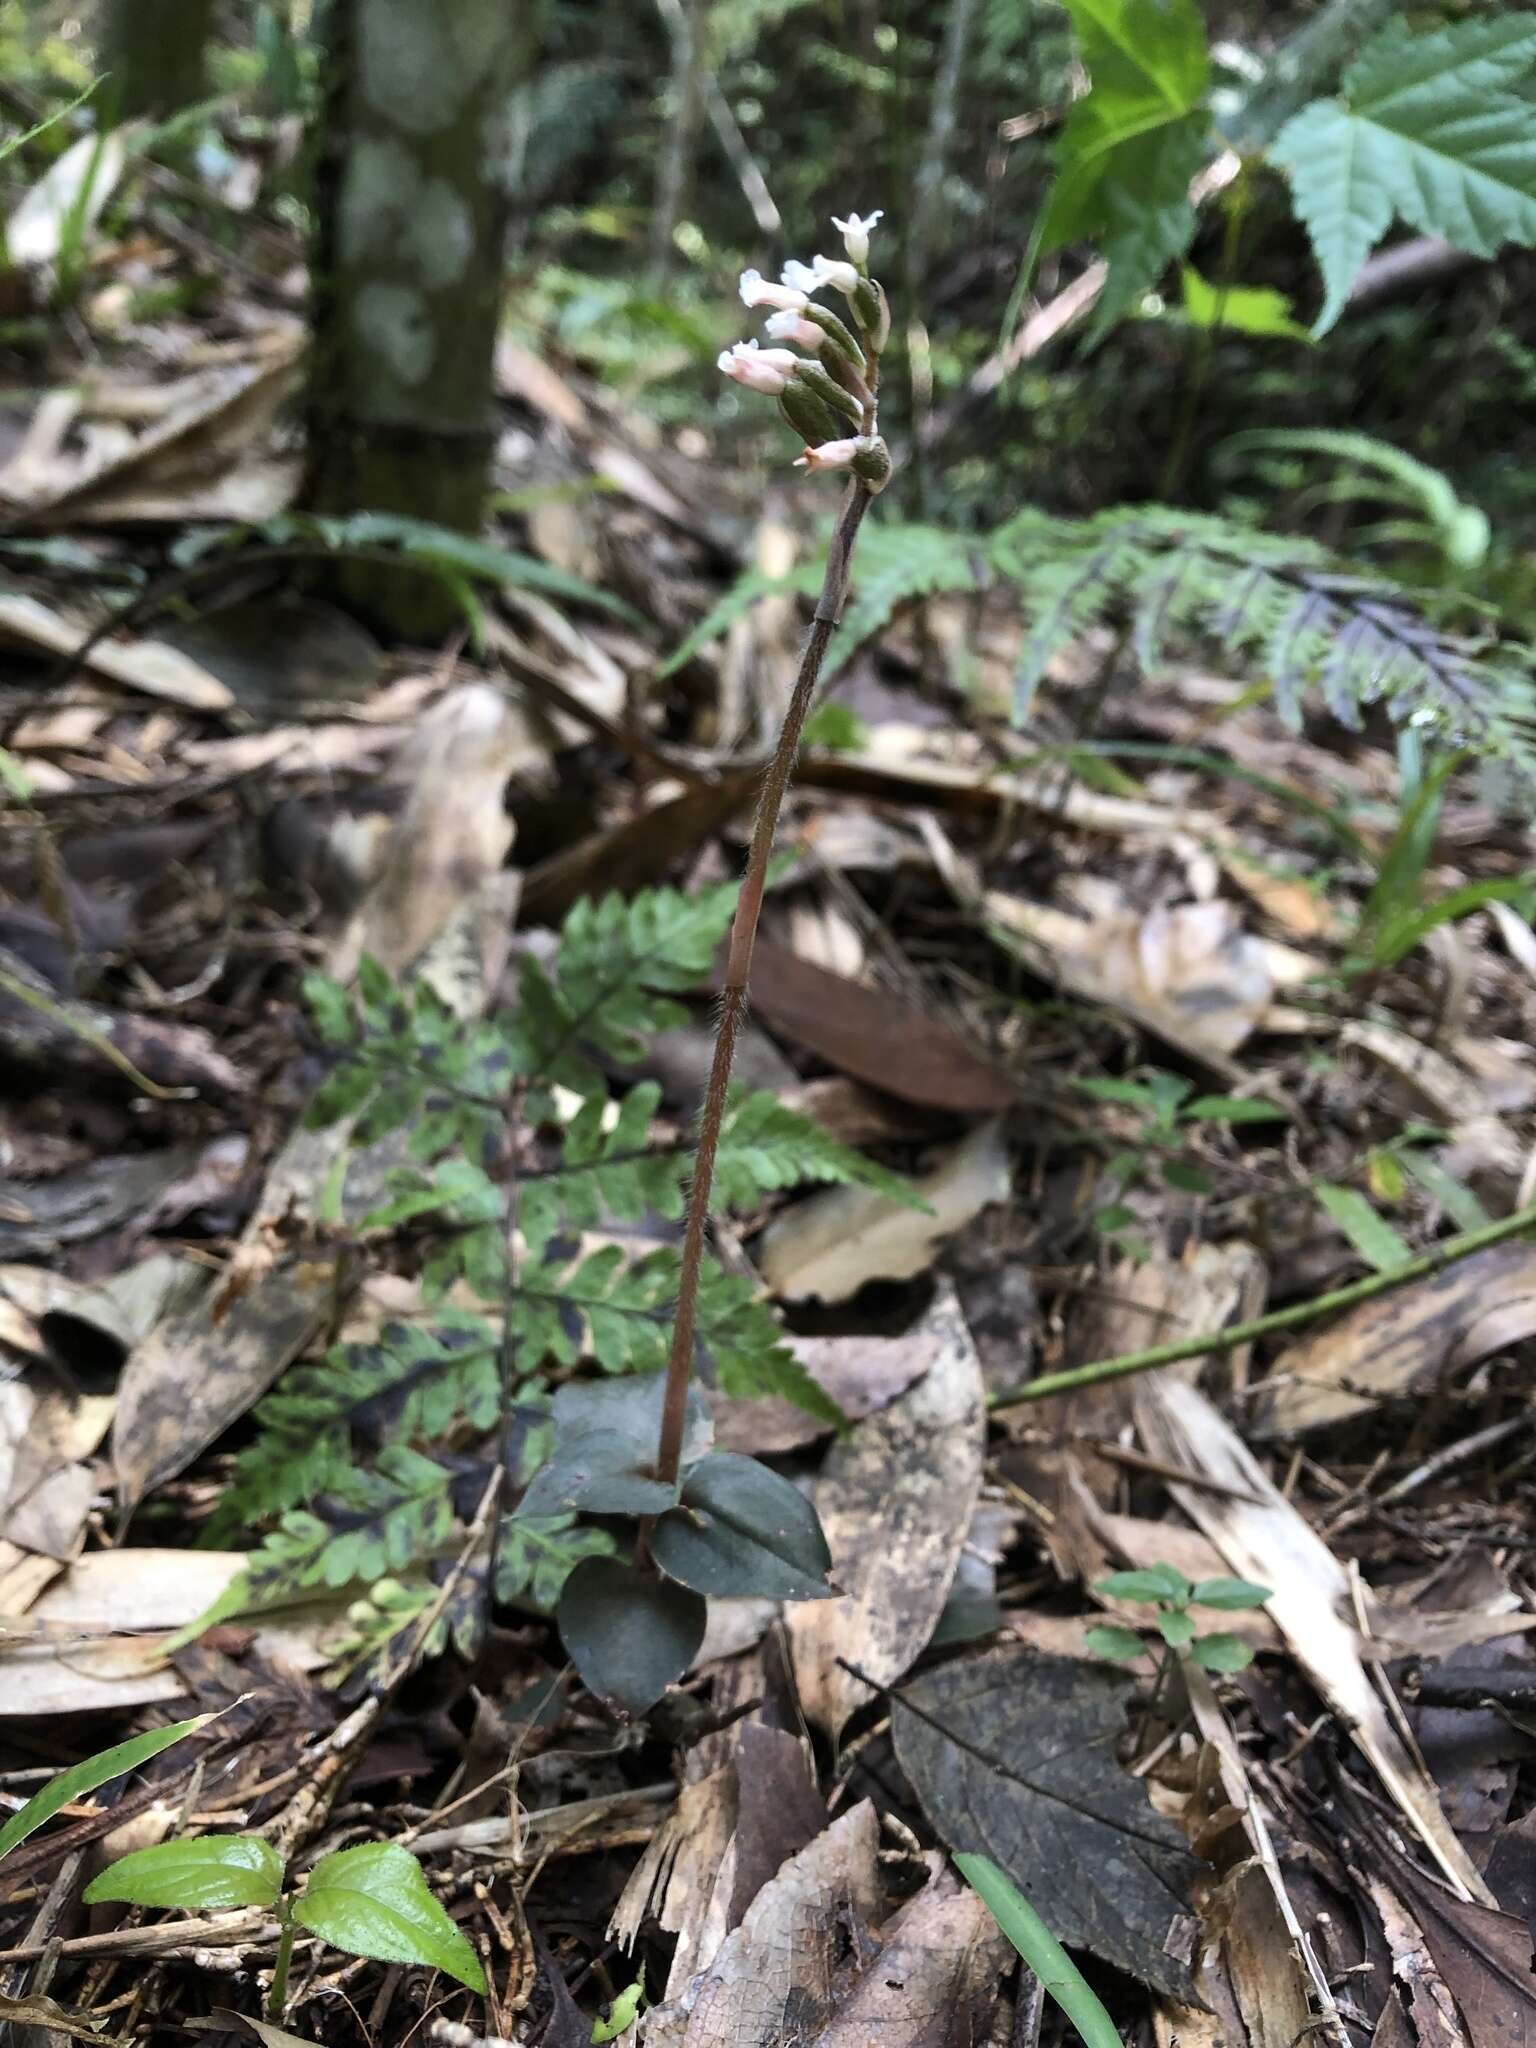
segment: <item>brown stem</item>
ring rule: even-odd
[[[834,529],[824,580],[779,739],[761,790],[743,882],[730,933],[717,1035],[701,1118],[684,1235],[678,1293],[668,1364],[656,1473],[664,1483],[675,1483],[679,1473],[696,1334],[697,1306],[713,1175],[738,1031],[746,1009],[753,951],[779,812],[794,767],[804,724],[813,700],[830,636],[839,621],[846,596],[853,544],[873,493],[857,479],[851,481]]]

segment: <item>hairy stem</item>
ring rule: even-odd
[[[1536,1227],[1536,1204],[1531,1204],[1503,1219],[1441,1242],[1422,1256],[1385,1272],[1375,1273],[1329,1293],[1227,1328],[1039,1377],[1023,1385],[994,1394],[987,1404],[994,1413],[1203,1355],[1222,1353],[1266,1336],[1309,1324],[1337,1311],[1373,1299],[1407,1283],[1430,1276],[1469,1256]]]
[[[741,893],[730,932],[716,1041],[703,1107],[688,1206],[656,1469],[662,1482],[675,1483],[680,1467],[695,1341],[698,1297],[714,1168],[738,1032],[745,1013],[753,952],[777,821],[831,635],[838,622],[847,593],[852,550],[872,492],[856,478],[850,482],[831,540],[825,577],[775,752],[768,766],[759,799]]]

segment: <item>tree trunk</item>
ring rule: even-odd
[[[103,29],[100,62],[108,78],[104,101],[114,122],[144,115],[166,116],[196,102],[203,94],[205,58],[213,0],[109,0]]]
[[[493,442],[492,360],[502,296],[506,216],[504,123],[516,54],[518,9],[504,0],[331,0],[327,48],[328,90],[317,169],[314,346],[310,386],[308,506],[326,514],[401,514],[471,533],[481,528]],[[421,640],[440,638],[460,615],[452,598],[434,578],[402,568],[352,563],[339,571],[337,595],[386,634]]]

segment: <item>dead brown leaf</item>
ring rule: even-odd
[[[1291,1436],[1331,1426],[1366,1413],[1376,1401],[1417,1393],[1488,1356],[1536,1333],[1536,1247],[1518,1241],[1492,1246],[1419,1281],[1372,1299],[1283,1352],[1254,1406],[1252,1427],[1262,1433]]]
[[[880,1947],[829,2025],[814,2037],[814,2048],[930,2048],[968,2048],[988,2038],[1000,1978],[1013,1952],[978,1895],[940,1866],[923,1889],[880,1928]]]
[[[1007,1077],[974,1051],[953,1028],[892,992],[872,988],[829,970],[770,940],[758,938],[751,995],[754,1011],[769,1027],[853,1077],[919,1106],[969,1114],[992,1114],[1012,1106],[1016,1093]]]

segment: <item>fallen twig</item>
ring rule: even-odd
[[[1208,1354],[1220,1354],[1272,1334],[1302,1326],[1438,1272],[1464,1258],[1536,1226],[1536,1204],[1530,1204],[1503,1219],[1443,1241],[1422,1256],[1387,1272],[1380,1272],[1316,1298],[1219,1330],[1047,1375],[990,1396],[989,1410],[997,1412]]]

